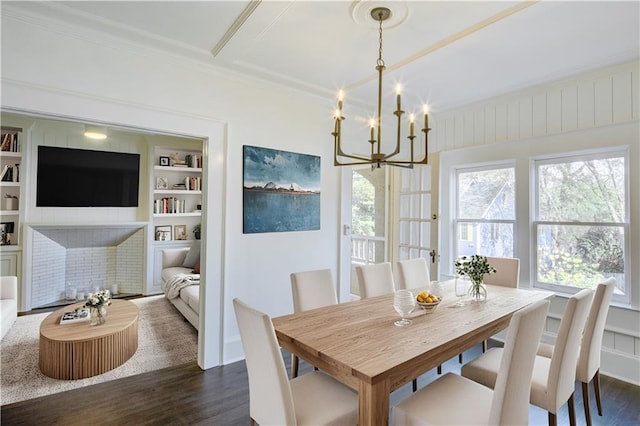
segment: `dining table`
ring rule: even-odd
[[[342,303],[273,318],[273,324],[280,346],[358,392],[358,425],[385,425],[389,423],[390,393],[469,348],[507,328],[513,313],[537,301],[554,297],[552,292],[487,285],[487,296],[485,301],[465,300],[463,306],[457,306],[453,279],[438,283],[441,300],[436,309],[429,313],[417,307],[411,315],[412,325],[400,327],[393,324],[401,317],[393,307],[393,294]],[[411,289],[416,294],[429,288],[428,284],[423,288]]]

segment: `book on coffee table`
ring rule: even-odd
[[[60,324],[67,324],[85,321],[87,321],[90,319],[89,308],[79,308],[74,310],[63,313],[61,317]]]

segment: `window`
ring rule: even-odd
[[[488,256],[507,257],[514,257],[515,197],[515,168],[501,166],[500,168],[468,169],[459,169],[456,174],[456,217],[455,221],[456,243],[455,251],[457,256],[479,254]]]
[[[582,288],[592,288],[605,278],[616,277],[618,298],[625,295],[625,270],[628,235],[627,191],[626,154],[618,151],[605,153],[540,160],[535,162],[535,181],[536,189],[534,223],[535,285],[567,292],[574,292]]]

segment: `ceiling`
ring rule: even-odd
[[[215,67],[277,83],[321,97],[332,103],[339,88],[346,89],[345,104],[374,105],[377,96],[375,67],[378,53],[378,27],[370,16],[371,8],[382,5],[390,7],[394,15],[384,24],[383,55],[386,66],[383,89],[386,96],[393,96],[395,83],[400,82],[404,85],[403,108],[409,111],[428,101],[432,111],[442,111],[504,93],[640,57],[640,2],[588,1],[511,2],[507,1],[267,1],[122,1],[2,2],[2,7],[61,23],[60,30],[98,32],[142,46]]]

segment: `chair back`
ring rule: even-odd
[[[532,304],[517,312],[512,316],[508,330],[501,361],[495,385],[488,424],[500,425],[505,424],[527,424],[529,415],[529,396],[530,386],[536,354],[537,344],[542,334],[550,302],[545,299]]]
[[[399,281],[398,285],[399,289],[412,289],[412,288],[428,286],[430,283],[430,275],[427,262],[423,257],[412,259],[402,260],[397,263],[398,269]]]
[[[560,407],[565,403],[574,391],[579,348],[581,339],[593,294],[592,290],[584,289],[569,298],[561,320],[550,364],[547,382],[547,395],[549,406]]]
[[[605,281],[598,284],[593,299],[583,333],[578,364],[576,372],[576,378],[583,383],[589,383],[597,371],[600,367],[600,362],[603,333],[610,302],[614,291],[616,282],[615,278],[610,278]]]
[[[488,263],[496,269],[496,273],[485,275],[483,280],[485,284],[517,288],[519,282],[520,260],[517,258],[491,257],[487,257]]]
[[[360,295],[361,299],[370,298],[395,292],[395,287],[391,265],[390,263],[386,262],[385,263],[373,264],[358,266],[356,268],[359,284]]]
[[[316,270],[293,273],[290,275],[294,309],[295,312],[300,312],[325,306],[336,304],[338,303],[330,269]]]
[[[296,417],[292,393],[282,356],[271,320],[269,316],[253,308],[236,298],[233,303],[246,361],[249,382],[250,414],[251,418],[261,425],[279,424],[296,425]]]

